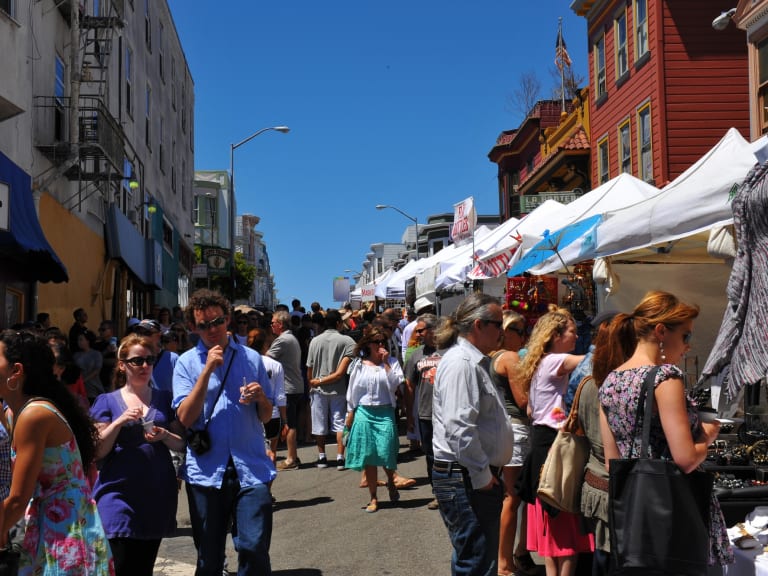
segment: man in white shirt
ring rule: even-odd
[[[439,510],[448,530],[454,550],[452,558],[452,574],[496,574],[500,515],[504,493],[499,479],[501,469],[511,458],[513,443],[513,431],[501,398],[488,373],[490,359],[487,355],[498,347],[502,328],[502,309],[496,298],[480,293],[473,293],[464,300],[451,319],[445,322],[436,336],[438,349],[450,346],[439,363],[435,379],[433,401],[433,490],[439,504]]]

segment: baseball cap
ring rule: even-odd
[[[605,310],[595,315],[591,321],[591,326],[594,328],[598,328],[602,323],[611,321],[620,311],[614,310]]]

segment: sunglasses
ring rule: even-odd
[[[692,332],[686,332],[682,335],[683,343],[686,345],[690,344],[690,342],[692,338]]]
[[[246,320],[240,320],[236,323],[239,325],[247,325],[248,323],[248,321]]]
[[[129,358],[122,361],[126,363],[136,367],[140,367],[145,364],[150,367],[154,365],[157,359],[152,355],[144,357],[140,356]]]
[[[508,331],[513,332],[517,334],[522,338],[526,335],[526,331],[525,328],[516,328],[513,326],[509,326],[504,330]]]
[[[199,331],[204,331],[214,327],[218,327],[226,323],[226,316],[221,316],[216,318],[209,321],[198,322],[196,326]]]
[[[424,333],[429,329],[425,328],[421,328],[423,329],[416,329],[415,328],[414,333],[419,334]]]
[[[503,325],[503,321],[499,320],[483,320],[483,322],[487,325],[494,325],[497,329],[501,330]]]
[[[372,343],[370,344],[374,344],[378,346],[382,346],[385,345],[386,341],[384,340],[374,340],[370,342]]]

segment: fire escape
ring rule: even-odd
[[[126,140],[119,123],[109,110],[109,66],[117,29],[123,28],[124,0],[111,0],[101,3],[101,14],[85,15],[82,3],[65,0],[56,4],[58,9],[79,39],[77,53],[72,55],[69,66],[79,66],[80,74],[73,77],[69,97],[61,94],[35,96],[35,147],[52,162],[53,166],[36,177],[36,186],[41,187],[61,176],[77,183],[77,191],[61,203],[69,210],[82,210],[86,202],[94,195],[104,201],[86,205],[92,210],[97,207],[99,217],[104,218],[105,205],[119,195],[121,184],[133,174],[125,174]],[[77,15],[73,18],[74,5],[79,7]],[[72,130],[71,122],[76,122],[76,130]]]

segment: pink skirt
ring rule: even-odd
[[[594,542],[593,535],[583,533],[579,515],[562,511],[554,518],[544,511],[538,498],[534,504],[527,504],[527,548],[544,557],[558,557],[569,556],[594,551]]]

